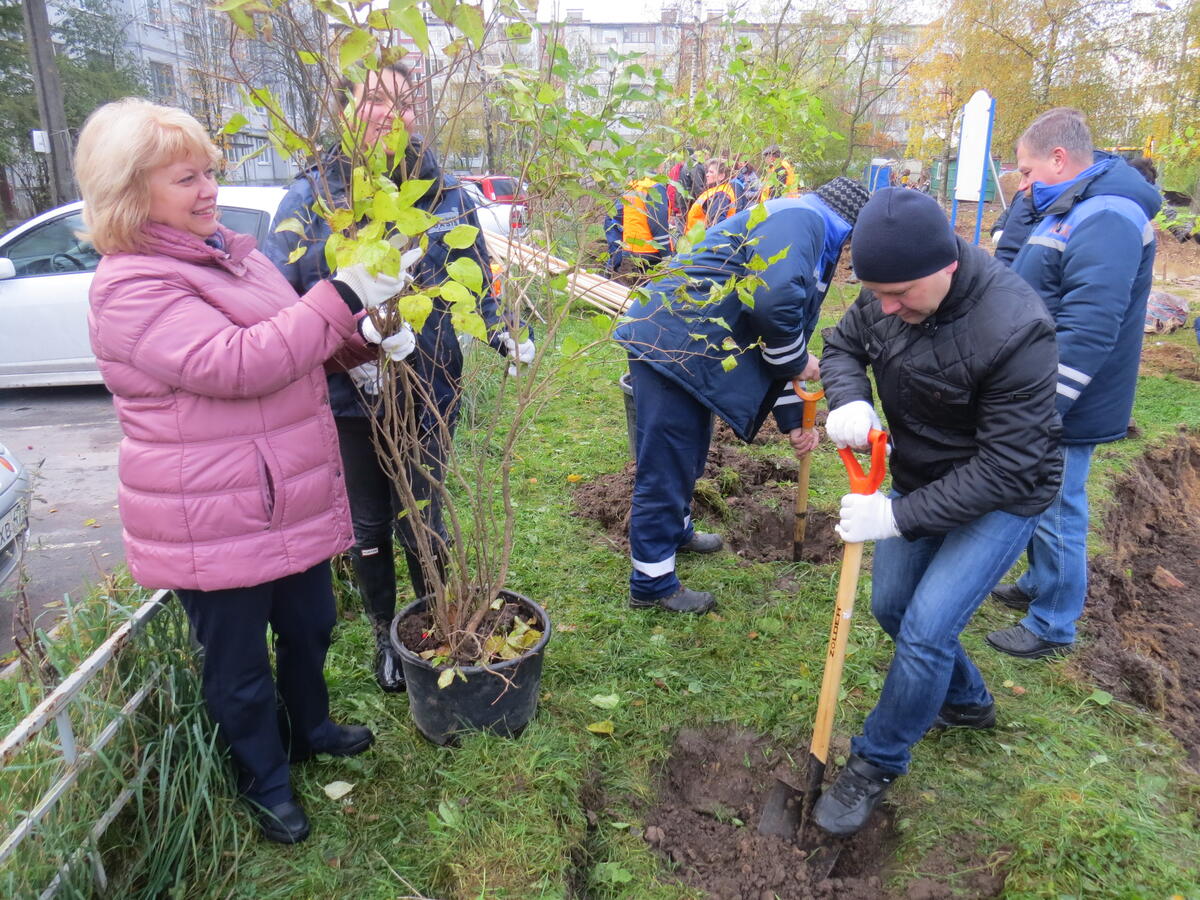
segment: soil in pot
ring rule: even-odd
[[[490,645],[499,650],[504,636],[513,632],[514,625],[525,625],[537,631],[536,640],[513,659],[497,653],[484,665],[434,665],[441,641],[433,635],[433,621],[424,600],[415,601],[398,614],[392,624],[391,641],[401,657],[413,720],[421,734],[436,745],[451,744],[462,732],[484,730],[507,736],[518,736],[536,712],[545,647],[551,634],[549,618],[541,607],[529,599],[506,590],[500,593],[505,603],[486,618],[495,626]],[[481,642],[488,639],[490,630],[481,630]]]
[[[692,512],[709,527],[720,531],[730,551],[750,561],[791,561],[794,526],[795,483],[798,462],[793,458],[769,458],[747,454],[729,428],[721,422],[714,434],[703,478],[697,483]],[[620,472],[605,474],[577,486],[573,494],[575,514],[598,522],[608,542],[622,552],[628,552],[628,524],[635,468],[631,462]],[[833,530],[838,518],[834,512],[809,506],[804,561],[823,565],[840,560],[842,544]],[[772,424],[755,443],[784,440]]]

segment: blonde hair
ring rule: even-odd
[[[80,133],[75,152],[75,173],[84,203],[83,218],[86,230],[81,237],[91,241],[101,254],[138,251],[142,227],[148,220],[150,204],[148,173],[159,167],[193,157],[206,158],[213,165],[223,156],[198,121],[182,110],[135,98],[127,98],[101,106],[89,116]]]

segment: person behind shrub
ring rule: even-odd
[[[195,118],[180,110],[134,98],[103,105],[88,118],[79,137],[75,164],[88,238],[103,256],[90,289],[89,337],[123,430],[118,463],[120,512],[128,567],[141,586],[174,590],[203,648],[203,692],[208,709],[231,753],[240,793],[250,803],[264,837],[282,843],[302,842],[310,832],[307,818],[290,785],[290,764],[318,753],[347,756],[364,752],[374,741],[369,728],[332,722],[323,668],[336,614],[329,559],[352,545],[352,529],[334,423],[326,401],[325,363],[349,365],[378,356],[377,343],[395,359],[414,349],[411,331],[383,339],[369,318],[353,313],[348,305],[375,307],[397,292],[397,279],[354,271],[355,292],[343,282],[319,281],[300,297],[247,236],[222,227],[218,222],[216,165],[221,155]],[[274,678],[266,634],[273,632]]]

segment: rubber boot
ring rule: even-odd
[[[431,595],[435,592],[427,583],[420,561],[419,554],[405,548],[405,555],[415,599],[422,599]],[[444,581],[446,569],[444,557],[439,553],[435,551],[434,563],[440,578]]]
[[[389,542],[376,547],[354,547],[350,554],[365,612],[372,624],[376,645],[374,660],[374,672],[379,687],[386,692],[399,692],[406,689],[399,656],[391,646],[390,625],[395,614],[396,596],[396,585],[393,548]]]

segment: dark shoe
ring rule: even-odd
[[[1031,597],[1022,590],[1015,584],[1003,584],[998,586],[991,592],[991,596],[997,601],[1005,606],[1015,610],[1027,611],[1032,601]]]
[[[376,650],[374,662],[374,671],[376,680],[381,690],[391,693],[405,692],[406,685],[401,663],[401,658],[391,645],[390,638],[387,634],[376,633]]]
[[[991,632],[986,637],[987,642],[994,648],[1013,657],[1030,659],[1069,654],[1074,648],[1074,642],[1062,643],[1052,642],[1041,639],[1022,624],[1018,624],[1008,628]]]
[[[942,729],[954,727],[962,727],[981,730],[994,728],[996,723],[995,704],[991,703],[983,706],[977,705],[968,705],[956,706],[949,704],[944,704],[931,725],[931,729]]]
[[[690,540],[679,546],[678,551],[703,554],[713,553],[723,549],[723,539],[719,534],[694,531]]]
[[[309,746],[297,746],[293,743],[288,762],[295,763],[305,762],[318,754],[324,754],[341,757],[355,756],[365,751],[374,743],[374,735],[368,727],[359,725],[334,725],[335,733],[332,740]]]
[[[282,844],[295,844],[303,841],[311,834],[309,821],[301,805],[292,799],[268,808],[252,804],[253,814],[265,839]]]
[[[898,775],[878,767],[853,754],[834,782],[821,796],[813,808],[813,820],[818,827],[833,835],[844,836],[856,833],[864,826],[890,786]]]
[[[629,601],[629,606],[634,609],[660,608],[668,612],[702,614],[712,609],[715,604],[715,598],[712,593],[691,590],[681,586],[679,590],[668,596],[649,600],[637,598],[631,595]]]

